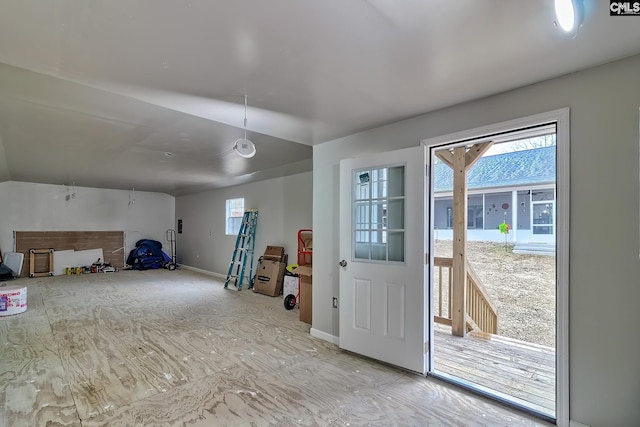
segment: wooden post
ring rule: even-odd
[[[451,315],[452,321],[452,334],[456,336],[464,337],[466,332],[466,324],[465,320],[466,308],[466,290],[467,270],[466,257],[467,235],[467,170],[465,157],[466,147],[456,147],[453,151],[453,249],[453,256],[452,277],[453,281],[452,298],[453,306]]]
[[[453,153],[447,149],[437,151],[436,156],[445,164],[452,168],[453,172],[453,254],[451,274],[452,288],[449,301],[454,305],[449,312],[452,320],[452,335],[464,337],[466,333],[466,319],[467,261],[466,251],[467,247],[467,172],[492,145],[492,140],[472,145],[468,149],[463,146],[454,148]]]

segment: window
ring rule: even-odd
[[[356,172],[354,176],[354,228],[355,250],[354,259],[382,262],[388,261],[404,263],[404,166],[384,168],[361,170]]]
[[[472,196],[468,196],[467,227],[469,229],[483,229],[484,209],[483,207],[484,203],[484,195],[474,195]]]
[[[244,213],[244,198],[237,198],[233,199],[226,199],[226,235],[235,235],[239,232],[243,217]]]
[[[445,197],[435,201],[434,214],[434,226],[439,229],[453,229],[453,216],[452,197]],[[484,220],[483,207],[483,195],[478,195],[474,196],[468,196],[467,229],[483,229]]]

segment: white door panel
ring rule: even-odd
[[[425,319],[427,315],[425,299],[424,270],[425,214],[426,158],[424,145],[406,149],[372,155],[363,158],[343,160],[340,166],[341,193],[340,198],[340,254],[346,265],[340,267],[340,346],[348,350],[421,373],[425,373]]]

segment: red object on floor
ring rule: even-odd
[[[312,265],[312,241],[313,241],[311,229],[300,229],[298,232],[298,254],[297,261],[298,265]]]

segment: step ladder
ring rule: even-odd
[[[232,281],[237,290],[241,290],[246,271],[248,276],[249,289],[253,287],[253,265],[254,257],[255,235],[258,217],[258,210],[249,210],[244,213],[241,225],[238,234],[232,258],[224,286],[225,290]]]

